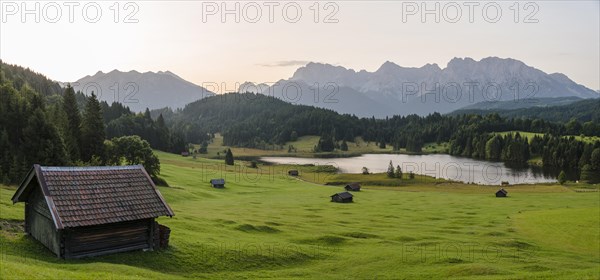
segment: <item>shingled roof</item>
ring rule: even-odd
[[[223,185],[225,184],[225,180],[221,178],[222,179],[211,179],[210,182],[211,184],[216,185]]]
[[[346,185],[345,189],[347,190],[356,191],[360,191],[361,187],[359,183],[357,182],[353,182],[355,183],[351,183],[347,185]]]
[[[57,229],[104,224],[152,218],[163,216],[173,216],[174,214],[154,184],[142,165],[128,166],[75,167],[46,167],[35,164],[12,198],[13,203],[26,201],[29,194],[35,187],[39,187],[41,192],[44,196]],[[36,181],[31,182],[35,176]]]
[[[351,198],[354,196],[351,193],[347,192],[341,192],[330,196],[331,197],[338,196],[342,198],[343,199]]]

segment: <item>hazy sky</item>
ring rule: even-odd
[[[101,70],[107,72],[113,69],[147,71],[169,70],[194,83],[226,83],[226,90],[235,90],[235,83],[252,82],[271,82],[290,77],[297,68],[308,61],[323,62],[355,69],[373,71],[388,59],[402,66],[419,67],[427,63],[438,63],[443,69],[452,57],[471,57],[478,60],[490,56],[516,58],[547,73],[562,72],[577,82],[593,89],[600,89],[600,6],[598,1],[560,1],[490,2],[437,2],[349,1],[327,2],[304,1],[300,2],[186,1],[163,1],[119,2],[118,7],[114,1],[93,2],[23,2],[1,0],[0,56],[5,62],[27,66],[58,81],[73,81]],[[430,14],[424,14],[423,9],[433,10]],[[224,8],[233,11],[228,14],[223,13]],[[33,10],[30,14],[23,13],[24,9]],[[39,7],[36,21],[36,3]]]

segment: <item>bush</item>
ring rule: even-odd
[[[338,171],[338,170],[335,166],[329,165],[319,165],[317,166],[316,167],[315,172],[320,173],[334,173]]]

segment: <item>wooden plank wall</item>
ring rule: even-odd
[[[152,231],[153,219],[147,219],[134,221],[77,228],[64,230],[64,248],[65,258],[75,257],[92,256],[124,251],[138,249],[152,249]]]
[[[44,198],[39,189],[40,188],[36,188],[29,198],[29,203],[26,204],[27,210],[26,222],[27,228],[32,237],[41,242],[45,246],[58,256],[60,256],[60,245],[59,234],[55,227],[55,226]]]

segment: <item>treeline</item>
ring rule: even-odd
[[[469,133],[459,132],[450,140],[449,154],[454,155],[496,161],[503,161],[518,164],[525,164],[530,158],[539,157],[543,160],[544,166],[567,170],[580,170],[587,164],[591,164],[591,155],[595,149],[600,149],[600,140],[593,143],[586,143],[578,140],[572,136],[558,136],[546,134],[542,136],[536,135],[531,138],[524,137],[519,133],[501,135],[494,133],[481,133],[471,132]]]
[[[1,64],[0,73],[0,141],[0,182],[5,184],[18,183],[34,163],[56,166],[67,165],[96,165],[129,163],[134,164],[143,164],[151,175],[156,178],[160,170],[160,163],[153,153],[148,142],[138,137],[116,137],[108,140],[105,130],[105,115],[102,108],[108,105],[102,105],[94,95],[84,99],[82,111],[82,94],[76,94],[70,86],[58,92],[55,86],[47,86],[53,83],[41,75],[23,68]],[[38,88],[52,89],[39,93],[32,85]],[[109,106],[107,111],[120,107],[119,105]]]
[[[525,164],[530,158],[531,153],[528,139],[521,136],[519,133],[514,134],[508,134],[504,136],[491,133],[483,133],[479,134],[475,132],[468,133],[458,132],[450,141],[449,154],[454,155],[494,161],[503,161],[518,164]]]
[[[162,114],[154,121],[148,109],[143,113],[136,114],[132,112],[126,107],[114,108],[121,105],[117,103],[113,103],[112,107],[113,109],[110,114],[106,114],[104,120],[106,124],[106,133],[108,138],[130,135],[137,135],[148,141],[153,148],[164,151],[175,153],[179,153],[185,150],[186,144],[189,143],[179,131],[170,129],[166,124]]]

